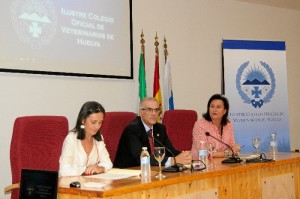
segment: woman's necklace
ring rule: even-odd
[[[93,147],[93,139],[89,139],[85,138],[87,139],[81,140],[81,142],[83,147],[87,155],[88,157],[91,152]]]
[[[223,127],[221,123],[216,124],[214,123],[213,123],[217,128],[219,134],[222,140],[223,128]]]

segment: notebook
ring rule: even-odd
[[[35,170],[28,169],[22,169],[21,173],[20,192],[20,199],[57,199],[58,176],[58,171]]]

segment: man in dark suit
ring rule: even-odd
[[[134,167],[140,165],[140,154],[143,147],[147,147],[149,154],[151,155],[150,160],[151,165],[158,165],[158,163],[155,159],[153,154],[151,154],[151,148],[149,138],[152,134],[154,138],[153,144],[156,146],[161,146],[162,143],[167,149],[165,150],[166,154],[164,160],[162,161],[162,165],[170,166],[174,164],[173,155],[176,156],[176,163],[187,164],[191,163],[192,157],[190,151],[185,151],[181,152],[175,149],[169,139],[167,135],[165,126],[163,124],[157,123],[157,121],[160,111],[159,103],[155,98],[149,97],[143,99],[140,104],[139,115],[136,119],[131,122],[124,130],[120,139],[116,156],[114,163],[114,167],[121,168]],[[167,150],[170,150],[173,154],[172,154]]]

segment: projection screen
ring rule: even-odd
[[[96,77],[129,79],[133,79],[132,54],[132,23],[131,8],[132,4],[131,0],[3,0],[0,4],[1,15],[0,60],[0,72],[30,73],[39,74]]]

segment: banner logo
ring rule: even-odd
[[[31,46],[31,48],[35,49],[39,49],[41,46],[46,45],[51,41],[54,36],[56,32],[57,23],[57,19],[52,1],[48,0],[42,0],[44,1],[36,0],[15,0],[11,6],[11,12],[12,24],[17,35],[22,42],[26,43]]]
[[[269,103],[274,94],[276,85],[273,71],[267,63],[261,61],[257,64],[251,63],[247,61],[240,66],[237,72],[236,77],[236,87],[241,98],[243,99],[244,103],[251,104],[255,108],[261,108],[265,103]]]

